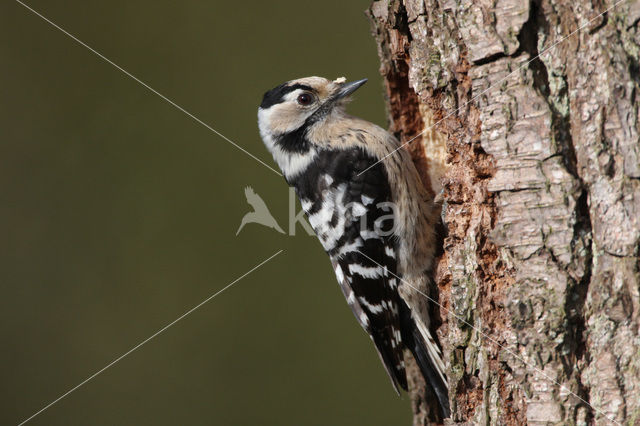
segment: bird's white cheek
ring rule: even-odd
[[[273,132],[273,128],[270,121],[273,114],[272,108],[266,110],[260,109],[258,113],[258,123],[261,136],[267,148],[272,154],[274,159],[283,173],[288,178],[292,178],[304,171],[312,162],[316,155],[316,150],[312,148],[308,151],[304,153],[299,153],[287,152],[281,149],[276,143],[273,134],[278,134]]]
[[[281,103],[266,109],[259,108],[258,115],[259,127],[263,130],[271,134],[276,135],[288,133],[296,130],[303,126],[308,117],[314,112],[311,110],[300,110],[296,105],[289,103]]]

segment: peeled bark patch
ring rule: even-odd
[[[595,5],[587,1],[489,1],[375,0],[369,11],[385,78],[391,130],[404,142],[422,134],[407,146],[428,188],[436,194],[443,188],[445,226],[448,230],[435,278],[441,307],[434,307],[442,320],[437,330],[447,360],[454,423],[543,424],[563,422],[575,424],[640,421],[640,267],[638,253],[640,241],[640,172],[639,105],[640,9],[637,2],[624,2],[599,17],[613,2]],[[417,377],[412,393],[415,425],[438,422]]]

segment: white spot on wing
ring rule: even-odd
[[[392,312],[394,315],[398,315],[399,313],[398,307],[397,304],[390,304],[390,308]]]
[[[358,274],[366,278],[370,278],[370,279],[379,277],[383,275],[383,269],[377,266],[375,267],[364,267],[360,265],[356,264],[349,264],[349,274]]]
[[[380,313],[382,313],[384,310],[382,305],[374,304],[369,303],[365,297],[359,297],[358,299],[362,305],[366,307],[369,311],[375,314]]]
[[[357,251],[357,249],[361,247],[363,242],[359,239],[354,242],[348,244],[344,244],[340,249],[338,252],[338,255],[341,256],[347,253]]]
[[[395,258],[395,253],[392,247],[386,246],[385,247],[385,254],[390,257],[393,258]]]
[[[366,327],[368,327],[369,323],[369,319],[366,314],[364,312],[359,315],[359,318],[362,324]]]
[[[361,198],[364,205],[366,206],[370,204],[374,201],[374,199],[369,197],[365,195],[362,195]]]
[[[329,221],[330,221],[333,213],[333,209],[331,208],[331,204],[326,200],[322,204],[320,210],[313,214],[308,217],[310,223],[314,230],[321,230],[324,234],[327,230]]]
[[[347,185],[343,183],[327,192],[322,202],[320,210],[309,217],[309,221],[315,232],[322,237],[321,242],[326,251],[332,250],[345,231],[346,213],[346,205],[344,201]],[[335,226],[331,226],[330,221],[335,213],[338,220]]]
[[[364,240],[373,239],[381,239],[381,237],[377,232],[370,230],[361,230],[360,235]]]
[[[367,210],[362,204],[358,203],[353,203],[351,204],[352,208],[353,216],[357,217],[364,216],[362,215],[366,214]]]
[[[309,200],[305,199],[301,199],[301,205],[304,211],[306,212],[310,210],[313,204],[313,202]]]

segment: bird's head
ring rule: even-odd
[[[266,92],[258,111],[258,122],[261,136],[265,144],[286,176],[290,176],[298,172],[304,163],[305,154],[313,151],[312,143],[305,138],[311,128],[328,125],[344,116],[344,107],[350,95],[367,81],[366,79],[346,83],[344,77],[333,81],[320,77],[307,77],[286,82]]]
[[[365,83],[367,79],[350,82],[345,82],[343,78],[332,81],[321,77],[308,77],[286,82],[265,93],[259,109],[258,119],[261,132],[265,132],[274,137],[295,131],[302,127],[322,120],[330,116],[330,113],[336,109],[342,109],[349,95]]]

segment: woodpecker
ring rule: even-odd
[[[357,320],[371,338],[396,391],[407,388],[404,355],[405,347],[413,354],[425,379],[437,397],[444,418],[449,417],[448,387],[441,353],[430,331],[428,303],[422,290],[430,284],[435,252],[435,231],[439,218],[433,198],[424,187],[410,156],[395,137],[377,125],[347,114],[345,108],[351,94],[365,83],[366,79],[350,82],[342,78],[333,81],[320,77],[307,77],[286,82],[265,93],[258,111],[258,126],[264,143],[281,170],[287,183],[294,188],[309,221],[330,260],[340,287]]]

